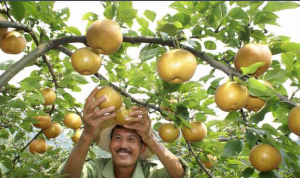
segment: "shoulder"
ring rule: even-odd
[[[140,160],[140,161],[142,165],[143,166],[147,166],[160,168],[164,166],[163,165],[160,161],[161,160],[155,159],[147,159],[143,160]]]
[[[108,157],[109,158],[101,158],[91,159],[87,159],[85,162],[85,164],[97,165],[98,166],[106,165],[106,163],[110,160],[112,159]]]

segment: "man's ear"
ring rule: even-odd
[[[142,148],[140,153],[143,154],[146,150],[146,144],[144,143],[142,143]]]

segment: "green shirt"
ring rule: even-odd
[[[112,159],[110,158],[100,158],[96,159],[91,159],[86,161],[83,167],[82,172],[80,178],[114,178],[113,163]],[[145,160],[138,160],[137,163],[136,167],[131,178],[172,178],[159,160],[147,159]],[[190,169],[187,163],[181,158],[179,158],[179,160],[182,165],[184,169],[184,174],[183,178],[190,178]],[[66,161],[58,168],[57,175],[61,175],[64,169]]]

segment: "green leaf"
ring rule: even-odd
[[[156,122],[153,127],[154,130],[157,131],[158,131],[160,127],[162,124],[161,122]]]
[[[290,71],[292,71],[294,67],[293,60],[294,62],[294,53],[282,53],[281,56],[282,61],[285,65],[287,70]]]
[[[224,149],[223,156],[227,157],[231,157],[236,156],[242,151],[243,147],[243,143],[240,139],[232,138],[225,144]]]
[[[260,172],[258,176],[258,178],[276,178],[276,176],[273,171],[268,171],[270,172]]]
[[[10,3],[11,8],[12,8],[10,12],[14,17],[16,20],[20,22],[24,17],[25,15],[25,8],[22,2],[20,1],[8,1],[9,5]]]
[[[116,7],[113,5],[108,5],[105,10],[104,13],[103,13],[106,19],[111,19],[111,21],[114,17],[116,13]]]
[[[9,133],[6,129],[0,129],[0,138],[3,138],[8,139],[10,134]]]
[[[68,93],[64,93],[63,96],[64,98],[71,107],[73,107],[76,100],[75,99],[72,95]]]
[[[7,61],[0,63],[0,70],[6,70],[12,66],[15,62],[14,60],[7,60]]]
[[[253,96],[256,96],[265,100],[266,100],[275,96],[276,96],[276,93],[268,86],[260,81],[256,79],[251,77],[249,80],[249,94]]]
[[[145,10],[143,15],[149,19],[149,20],[153,22],[154,21],[156,17],[156,13],[152,11],[148,10]]]
[[[35,3],[26,1],[23,1],[23,4],[27,13],[33,16],[34,18],[38,18],[38,13]]]
[[[213,41],[209,40],[204,42],[205,48],[211,50],[215,50],[216,48],[216,43]]]
[[[8,105],[8,106],[14,108],[26,109],[27,106],[25,102],[22,100],[18,98],[14,100],[11,100]]]
[[[274,69],[272,70],[267,70],[269,71],[265,74],[264,79],[267,81],[271,82],[274,86],[283,84],[286,80],[288,78],[287,73],[288,75],[289,71],[281,69]]]
[[[84,14],[82,18],[82,20],[89,20],[94,21],[98,19],[98,15],[92,12],[88,12]]]
[[[175,14],[172,18],[172,22],[180,21],[179,22],[183,25],[181,26],[185,26],[189,24],[191,20],[191,19],[190,15],[189,15],[182,13],[179,13]]]
[[[241,175],[241,177],[246,178],[250,178],[253,174],[255,171],[253,168],[249,167],[245,169],[244,169]]]
[[[167,51],[166,50],[164,47],[159,47],[145,46],[145,48],[144,46],[140,52],[139,58],[143,61],[141,62],[144,62],[153,58],[154,57],[159,55]]]
[[[180,29],[176,27],[178,26],[174,23],[166,22],[160,22],[156,29],[159,32],[164,32],[171,36],[175,36],[177,31],[178,30]]]
[[[255,73],[257,69],[265,64],[265,62],[257,62],[253,64],[248,67],[241,67],[241,68],[243,75],[246,75]]]
[[[32,132],[33,131],[33,127],[31,123],[24,122],[20,124],[20,127],[29,132]]]
[[[285,52],[289,52],[298,51],[300,50],[300,43],[288,42],[290,43],[285,43],[281,45],[281,49]]]
[[[121,22],[125,22],[125,23],[132,20],[136,17],[137,13],[137,10],[135,9],[126,9],[124,10],[119,14],[117,20],[118,18]]]
[[[257,13],[254,18],[254,23],[255,25],[260,24],[264,24],[268,23],[269,24],[273,24],[274,20],[275,20],[279,17],[277,15],[269,11],[262,11],[258,13]]]
[[[231,9],[228,14],[228,16],[229,16],[234,19],[242,19],[249,20],[249,18],[247,14],[243,9],[239,7],[234,7],[236,8]]]
[[[205,122],[207,119],[207,118],[204,114],[200,113],[198,113],[194,116],[196,116],[196,120],[201,122]]]
[[[145,29],[147,29],[149,25],[148,21],[145,19],[141,17],[136,17],[137,22],[141,25],[140,26],[144,28]]]
[[[170,7],[177,10],[179,12],[184,13],[190,15],[191,15],[194,13],[190,10],[185,8],[185,7],[181,2],[177,1],[176,1],[169,6]]]
[[[287,1],[269,1],[265,7],[262,9],[265,11],[269,11],[273,12],[280,11],[286,9],[293,9],[299,7],[299,4],[295,2]]]
[[[65,30],[65,32],[69,33],[74,34],[77,36],[81,36],[81,32],[78,30],[79,29],[73,26],[68,26]]]

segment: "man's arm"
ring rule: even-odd
[[[78,178],[80,175],[90,146],[92,141],[98,136],[100,131],[99,128],[99,124],[103,121],[115,117],[115,113],[109,114],[108,113],[112,112],[114,109],[114,107],[105,108],[100,110],[96,110],[94,109],[107,99],[106,98],[105,96],[102,96],[96,100],[93,99],[99,88],[95,88],[91,93],[87,99],[83,112],[83,114],[84,130],[80,139],[72,151],[67,161],[64,169],[63,174],[69,174],[68,178],[69,177],[74,178]]]
[[[162,163],[170,175],[174,178],[182,178],[184,175],[184,170],[178,158],[171,152],[161,143],[160,143],[156,137],[153,133],[151,126],[151,121],[148,115],[147,109],[143,107],[134,107],[131,109],[135,112],[130,113],[131,118],[127,118],[126,120],[135,122],[135,124],[133,125],[124,125],[124,127],[132,129],[135,129],[140,136],[141,136],[143,140],[151,149],[155,153]],[[143,117],[138,117],[141,116]]]

